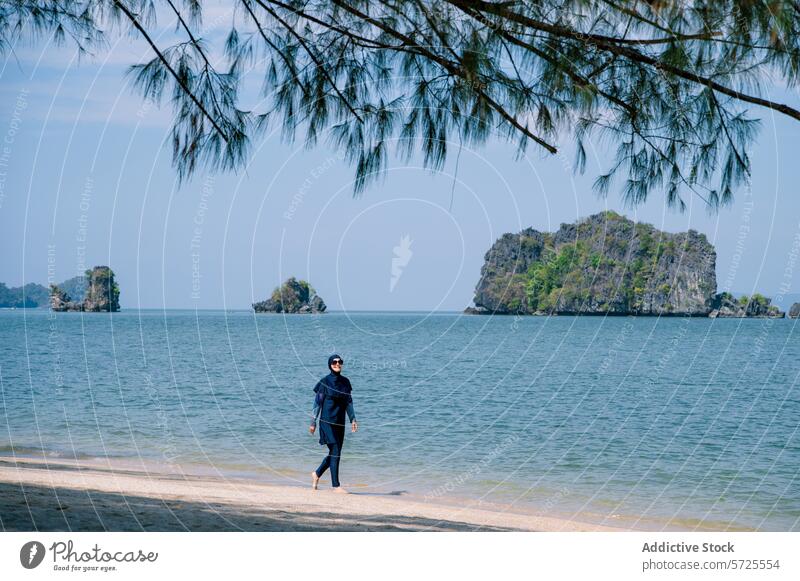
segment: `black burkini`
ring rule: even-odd
[[[344,441],[346,413],[348,405],[352,403],[352,387],[347,377],[331,371],[328,375],[319,380],[314,389],[316,400],[321,409],[319,431],[319,441],[320,445],[331,444],[337,444],[340,449]],[[329,370],[332,359],[339,357],[333,354],[328,360]]]
[[[340,373],[333,372],[331,362],[340,356],[334,354],[329,357],[328,366],[331,372],[317,383],[314,389],[315,394],[315,409],[320,408],[319,439],[320,444],[328,446],[329,452],[315,472],[318,479],[330,467],[332,486],[337,489],[340,485],[338,475],[345,430],[345,418],[348,413],[353,414],[351,393],[352,388],[348,379]],[[356,419],[351,415],[351,421]],[[316,424],[316,413],[314,421]]]

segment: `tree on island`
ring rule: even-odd
[[[575,170],[584,171],[586,141],[598,136],[615,150],[615,160],[595,182],[596,191],[605,195],[616,177],[621,181],[624,200],[639,204],[653,191],[663,191],[669,204],[684,209],[686,195],[696,195],[712,208],[728,202],[750,172],[749,153],[760,122],[747,114],[750,107],[800,120],[800,110],[762,96],[766,79],[777,78],[792,90],[797,87],[800,56],[800,7],[796,1],[754,2],[750,0],[560,0],[503,1],[451,0],[433,3],[415,0],[238,0],[236,15],[223,46],[214,46],[200,36],[203,9],[197,0],[78,0],[70,3],[52,0],[18,0],[0,4],[0,52],[10,53],[20,34],[73,41],[84,52],[101,46],[109,32],[132,32],[150,45],[154,58],[129,69],[136,85],[146,98],[171,101],[175,112],[172,129],[173,161],[182,179],[204,165],[224,170],[243,166],[252,140],[276,123],[290,141],[302,127],[307,145],[314,145],[323,134],[356,168],[355,195],[386,168],[388,144],[397,139],[399,155],[409,157],[419,151],[427,168],[442,168],[451,142],[474,147],[496,132],[515,143],[521,155],[531,143],[539,151],[556,154],[559,136],[571,130],[576,146]],[[249,110],[240,101],[244,76],[263,61],[264,110]],[[164,19],[176,25],[180,40],[169,47],[160,40]]]

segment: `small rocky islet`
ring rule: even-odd
[[[97,266],[86,271],[83,279],[85,287],[78,289],[83,291],[81,297],[74,298],[63,288],[58,285],[50,285],[50,307],[53,311],[64,312],[70,311],[75,312],[118,312],[120,308],[119,303],[120,290],[116,282],[113,270],[107,266]]]
[[[737,298],[727,292],[717,293],[716,272],[716,251],[704,234],[691,230],[679,233],[662,232],[649,224],[635,222],[612,211],[605,211],[571,224],[562,224],[556,232],[541,232],[529,227],[516,234],[508,233],[501,236],[486,253],[480,279],[475,290],[474,305],[464,310],[469,314],[685,316],[721,318],[783,318],[786,314],[771,303],[770,299],[759,294]],[[800,302],[790,308],[790,317],[800,316]]]
[[[258,313],[318,314],[324,313],[327,308],[322,298],[318,295],[313,287],[306,281],[291,277],[273,290],[270,298],[252,305],[253,310]]]

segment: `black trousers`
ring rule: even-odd
[[[323,460],[316,470],[317,477],[321,477],[328,468],[330,468],[332,485],[334,487],[339,487],[340,484],[338,476],[341,451],[341,446],[335,443],[331,444],[327,444],[329,449],[329,453]]]

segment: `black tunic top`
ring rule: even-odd
[[[341,447],[343,443],[345,431],[345,423],[348,407],[352,405],[351,386],[349,381],[344,375],[331,373],[321,379],[314,388],[315,395],[315,406],[320,406],[319,444],[337,444]]]

